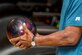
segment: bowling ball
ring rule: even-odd
[[[20,36],[24,34],[23,24],[26,24],[28,30],[29,29],[35,36],[36,32],[36,28],[33,22],[29,19],[25,17],[21,17],[17,18],[14,18],[10,20],[7,26],[7,34],[8,36],[12,36],[12,38]]]

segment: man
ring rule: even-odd
[[[19,37],[11,39],[9,38],[11,43],[15,46],[21,48],[30,48],[32,44],[30,43],[32,43],[32,39],[34,39],[34,44],[34,45],[39,46],[58,46],[57,51],[58,49],[58,55],[82,55],[82,0],[64,0],[63,2],[63,6],[61,14],[60,27],[60,31],[47,35],[42,35],[36,34],[36,37],[34,38],[32,37],[34,36],[26,27],[24,23],[24,28],[25,34]]]

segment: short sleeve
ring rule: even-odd
[[[78,17],[71,17],[66,21],[66,25],[64,26],[82,26],[82,17],[80,16],[76,16]]]
[[[65,24],[66,22],[65,26],[82,26],[82,2],[78,1],[80,2],[78,2],[74,5],[71,7],[70,8],[70,9],[66,18]]]

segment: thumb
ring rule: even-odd
[[[31,32],[27,27],[25,23],[23,23],[23,27],[26,34],[31,34]]]

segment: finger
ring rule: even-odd
[[[23,25],[24,31],[28,34],[32,33],[31,32],[28,28],[27,30],[27,27],[25,23]]]
[[[20,40],[22,38],[19,37],[14,38],[10,39],[11,42],[15,42]]]
[[[28,44],[27,42],[28,41],[21,41],[21,44],[25,46],[26,47],[28,47],[28,45],[30,46],[29,42]]]
[[[19,47],[22,43],[20,41],[14,46]]]
[[[27,45],[26,43],[28,42],[25,41],[19,41],[22,43],[20,44]]]
[[[27,44],[26,41],[21,41],[21,46],[20,44],[19,48],[26,49],[27,48]]]
[[[30,44],[25,41],[21,41],[22,44],[21,44],[19,48],[26,49],[26,48],[30,48],[32,46]]]
[[[25,45],[22,45],[18,48],[26,48]]]
[[[9,40],[11,43],[15,45],[20,39],[21,41],[20,37],[16,37],[18,38],[13,38]]]

